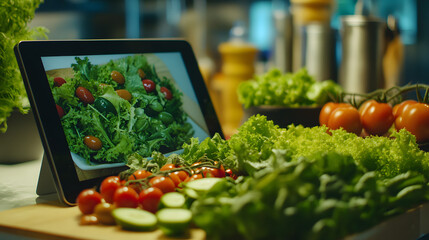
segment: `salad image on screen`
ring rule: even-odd
[[[183,93],[170,75],[160,76],[157,72],[157,68],[163,68],[162,61],[150,61],[157,58],[146,54],[140,54],[109,60],[104,64],[93,64],[88,57],[75,57],[75,62],[68,68],[47,71],[48,79],[69,147],[73,157],[84,158],[88,165],[119,163],[125,163],[129,154],[136,152],[143,156],[150,156],[153,151],[168,153],[177,150],[194,135],[194,128],[183,108]]]

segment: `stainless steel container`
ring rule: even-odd
[[[356,93],[367,93],[383,86],[382,59],[384,54],[385,30],[385,23],[378,18],[360,15],[342,16],[341,23],[342,53],[342,57],[339,75],[339,81],[345,91]]]
[[[335,50],[334,31],[329,24],[323,23],[312,23],[305,25],[294,25],[293,42],[293,72],[298,71],[301,67],[306,67],[310,75],[312,75],[317,81],[321,81],[331,79],[335,80],[336,65],[335,62]]]
[[[287,11],[283,10],[276,10],[273,12],[274,24],[276,32],[275,36],[274,57],[274,64],[277,68],[283,72],[292,72],[292,27],[293,29],[292,21],[292,17]]]

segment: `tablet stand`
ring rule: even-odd
[[[58,192],[55,185],[50,165],[49,166],[48,160],[45,153],[44,153],[41,166],[36,192],[39,196],[43,196],[55,194],[58,196]]]

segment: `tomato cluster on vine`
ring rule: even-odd
[[[418,143],[429,141],[429,106],[428,102],[429,90],[429,86],[413,85],[401,88],[397,87],[385,90],[378,90],[372,93],[359,97],[367,97],[359,103],[356,103],[353,97],[351,102],[355,104],[343,102],[328,102],[322,108],[319,117],[320,126],[324,125],[333,130],[341,128],[349,132],[362,136],[385,136],[393,126],[397,130],[406,129],[415,136]],[[401,93],[416,89],[419,101],[413,100],[400,100],[398,103],[397,99],[401,99]],[[423,86],[426,90],[424,98],[421,98],[418,91]],[[393,90],[397,90],[393,94],[389,95]],[[388,102],[396,102],[396,104],[392,104]]]
[[[197,162],[189,166],[182,166],[172,163],[166,164],[154,173],[145,169],[142,169],[130,172],[129,170],[121,173],[119,176],[110,176],[105,178],[101,183],[98,192],[95,188],[83,190],[77,197],[77,205],[83,215],[81,221],[82,225],[95,223],[114,224],[113,218],[107,213],[116,208],[139,208],[154,213],[158,210],[161,197],[166,193],[175,191],[181,188],[182,183],[191,181],[207,177],[215,177],[220,178],[228,176],[235,179],[238,177],[229,169],[225,170],[222,164],[216,162]]]

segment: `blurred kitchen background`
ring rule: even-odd
[[[191,43],[219,116],[229,99],[219,95],[225,82],[220,80],[230,73],[240,81],[250,77],[254,74],[261,74],[275,66],[285,72],[293,72],[304,66],[319,81],[330,79],[341,83],[348,90],[366,92],[376,88],[411,83],[429,83],[429,13],[429,1],[425,0],[275,0],[269,1],[255,0],[107,0],[45,0],[36,12],[32,26],[44,26],[50,30],[49,39],[108,39],[131,38],[184,38]],[[242,50],[242,60],[247,59],[247,64],[253,65],[240,72],[226,72],[225,64],[237,64],[225,57],[237,47]],[[348,19],[343,16],[356,14],[364,17],[364,19]],[[242,43],[240,44],[220,47],[227,42]]]

